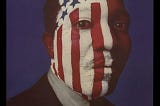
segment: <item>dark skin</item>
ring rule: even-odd
[[[111,54],[114,61],[113,60],[112,69],[112,77],[110,82],[109,83],[109,90],[107,94],[105,95],[108,95],[113,92],[113,91],[115,88],[120,75],[122,72],[128,59],[131,48],[131,42],[129,34],[129,16],[125,8],[122,0],[107,0],[108,6],[108,12],[109,16],[108,18],[108,22],[112,36],[113,40],[113,47],[111,50]],[[50,58],[53,58],[53,45],[52,47],[53,41],[53,35],[49,32],[45,32],[43,37],[43,41],[47,49],[48,55],[49,53]]]
[[[113,72],[111,81],[110,84],[109,82],[110,86],[108,94],[112,93],[115,88],[120,75],[122,72],[129,56],[129,55],[131,48],[131,42],[129,34],[129,16],[125,8],[122,0],[107,0],[108,4],[109,11],[109,17],[108,21],[109,23],[110,29],[113,39],[113,47],[111,51],[112,56],[114,61],[113,60],[112,71]],[[120,24],[120,26],[115,24],[118,23]]]

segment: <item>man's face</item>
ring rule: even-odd
[[[120,74],[124,67],[128,57],[130,50],[130,41],[128,33],[128,29],[129,19],[128,15],[121,0],[71,0],[69,1],[63,0],[59,2],[62,6],[57,16],[57,27],[55,31],[54,40],[54,61],[52,65],[52,69],[55,74],[68,86],[75,91],[81,94],[84,98],[89,99],[94,99],[98,97],[103,96],[111,92],[115,86]]]

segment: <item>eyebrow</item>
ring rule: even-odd
[[[124,9],[118,9],[114,11],[113,11],[111,15],[110,13],[110,18],[114,18],[112,19],[123,17],[125,17],[129,22],[130,18],[129,13]]]

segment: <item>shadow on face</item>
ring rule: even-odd
[[[115,87],[119,77],[121,73],[122,72],[125,65],[129,56],[130,51],[131,47],[131,41],[129,35],[129,21],[130,21],[128,12],[126,10],[122,0],[107,0],[108,6],[108,10],[109,14],[108,21],[110,29],[113,39],[113,47],[111,51],[112,56],[114,61],[113,60],[112,71],[113,72],[111,82],[109,83],[110,85],[109,92],[106,94],[110,94],[113,91]]]

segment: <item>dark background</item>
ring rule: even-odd
[[[43,7],[45,0],[7,0],[7,54],[6,52],[7,60],[6,58],[7,64],[7,73],[6,71],[7,76],[6,81],[7,79],[7,95],[6,93],[7,98],[14,96],[17,94],[30,87],[45,73],[48,71],[50,64],[50,60],[42,42],[42,35],[44,30],[43,15]],[[120,78],[115,91],[111,95],[106,97],[118,106],[153,106],[153,0],[125,0],[126,7],[130,14],[131,18],[130,32],[132,43],[132,49],[130,57],[126,66]]]

